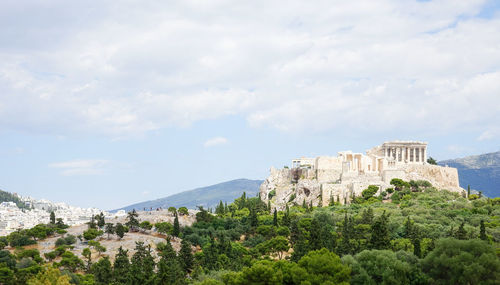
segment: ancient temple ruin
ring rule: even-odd
[[[335,156],[321,156],[313,158],[304,157],[292,160],[291,168],[276,169],[271,167],[271,175],[265,180],[260,189],[261,198],[266,201],[270,199],[278,206],[283,205],[292,198],[297,203],[301,203],[305,200],[308,203],[327,205],[331,197],[338,197],[340,203],[349,202],[352,197],[361,195],[362,191],[370,185],[379,186],[379,192],[391,187],[390,182],[393,178],[399,178],[405,180],[427,180],[437,188],[460,192],[464,191],[459,185],[457,169],[427,164],[427,143],[419,141],[388,141],[379,146],[374,147],[363,153],[357,153],[350,151],[341,151]]]

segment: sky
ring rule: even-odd
[[[361,152],[389,140],[417,140],[429,142],[428,154],[439,160],[500,151],[500,0],[474,0],[408,1],[404,0],[314,1],[236,1],[232,0],[130,1],[2,0],[0,4],[0,189],[34,197],[66,202],[78,206],[111,209],[237,178],[266,179],[271,166],[284,167],[294,158],[304,156],[334,155],[343,150]]]

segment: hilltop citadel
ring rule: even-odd
[[[361,195],[362,191],[370,185],[379,186],[379,193],[392,186],[389,182],[394,178],[399,178],[407,181],[414,180],[424,180],[429,182],[438,189],[446,189],[452,191],[464,193],[464,189],[460,188],[457,168],[427,164],[427,143],[418,141],[388,141],[379,146],[374,147],[366,151],[366,154],[349,151],[340,151],[337,156],[321,156],[314,158],[308,158],[304,157],[292,160],[292,168],[286,167],[282,169],[271,168],[270,175],[260,187],[260,198],[265,201],[271,200],[272,204],[280,210],[287,202],[294,202],[301,205],[304,201],[309,204],[326,206],[331,199],[342,204],[349,203],[353,197]]]

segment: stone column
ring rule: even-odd
[[[416,148],[412,148],[413,150],[413,161],[415,164],[416,160]]]
[[[420,151],[420,158],[421,156],[420,162],[423,163],[424,161],[424,148],[421,148]]]
[[[424,147],[423,150],[423,154],[424,160],[423,160],[425,164],[427,162],[427,158],[426,147]]]
[[[384,150],[384,157],[388,156],[387,155],[387,149],[386,148],[382,149]]]

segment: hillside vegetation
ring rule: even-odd
[[[14,194],[0,190],[0,203],[3,202],[13,202],[20,208],[24,209],[28,209],[29,207],[16,196]]]
[[[173,223],[161,222],[154,224],[140,220],[135,212],[129,213],[126,225],[107,223],[98,217],[90,222],[84,236],[88,243],[84,256],[100,256],[96,259],[81,260],[73,253],[70,245],[56,248],[51,256],[41,257],[35,250],[21,249],[0,252],[0,284],[48,284],[44,280],[58,280],[59,284],[497,284],[500,279],[500,198],[491,199],[475,196],[470,200],[452,192],[438,190],[429,185],[414,185],[400,180],[390,201],[377,196],[371,186],[351,205],[340,205],[333,202],[327,207],[313,207],[309,205],[288,205],[284,211],[276,211],[257,198],[249,198],[244,194],[229,205],[220,201],[213,214],[202,208],[196,214],[196,222],[189,226],[179,224],[178,217],[187,213],[187,209],[168,209],[175,217]],[[165,234],[165,241],[154,246],[138,242],[132,253],[120,248],[112,261],[99,241],[107,233],[119,228],[124,236],[136,231]],[[180,250],[176,253],[169,239],[182,239]],[[3,241],[12,242],[13,236],[8,236]],[[66,238],[59,243],[65,244]]]

